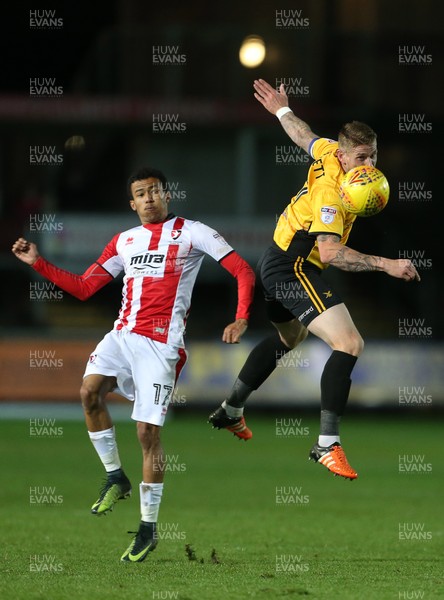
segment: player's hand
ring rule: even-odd
[[[225,328],[223,333],[222,340],[226,343],[230,344],[239,343],[242,335],[244,334],[248,326],[248,321],[245,319],[237,319],[236,321],[230,324]]]
[[[12,251],[15,256],[22,261],[27,264],[31,266],[36,262],[40,255],[39,255],[36,244],[29,242],[23,238],[19,238],[12,246]]]
[[[280,85],[279,92],[264,80],[260,79],[259,80],[255,80],[253,86],[255,90],[254,96],[271,114],[275,115],[278,109],[284,107],[288,107],[288,98],[283,84]]]
[[[386,271],[388,274],[394,277],[400,278],[406,281],[421,281],[420,277],[414,265],[410,260],[406,259],[397,259],[393,260],[390,260]]]

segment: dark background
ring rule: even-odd
[[[62,221],[65,213],[86,214],[103,221],[110,215],[129,213],[124,185],[131,170],[145,163],[157,166],[186,190],[186,200],[172,207],[178,214],[203,221],[224,233],[223,222],[238,220],[254,231],[256,220],[269,220],[270,239],[277,215],[304,182],[307,166],[279,166],[275,160],[275,146],[291,144],[276,120],[253,99],[252,79],[261,77],[273,84],[278,77],[300,77],[311,92],[300,98],[289,98],[292,109],[320,135],[335,138],[342,123],[354,119],[365,121],[378,132],[379,165],[391,184],[391,200],[379,217],[357,220],[348,245],[364,252],[397,258],[402,250],[422,252],[429,265],[421,271],[422,283],[407,284],[378,273],[355,275],[329,269],[327,274],[346,302],[365,338],[397,338],[399,318],[424,319],[434,332],[428,343],[442,340],[438,252],[440,231],[438,133],[442,125],[443,86],[442,81],[442,4],[430,1],[415,2],[374,0],[352,1],[207,3],[202,1],[149,3],[139,0],[82,3],[58,2],[56,7],[22,3],[5,10],[0,43],[3,58],[0,99],[0,268],[8,289],[1,299],[1,327],[6,334],[21,335],[28,331],[76,336],[95,327],[109,328],[119,308],[121,283],[109,285],[85,306],[66,296],[61,306],[38,307],[29,302],[29,271],[12,256],[9,248],[18,235],[29,236],[29,214],[53,214]],[[191,339],[216,334],[231,319],[235,306],[234,286],[222,269],[205,268],[196,285],[188,334]],[[238,51],[243,38],[250,34],[260,34],[267,44],[267,57],[260,67],[248,70],[239,64]],[[152,113],[177,113],[186,124],[186,134],[153,134]],[[63,96],[53,99],[29,97],[30,77],[55,78],[63,88]],[[54,145],[63,157],[63,164],[49,167],[29,165],[29,147]],[[153,45],[177,45],[186,57],[185,65],[153,66]],[[29,10],[54,9],[63,22],[61,29],[34,29],[29,24]],[[428,202],[404,202],[399,199],[399,183],[414,181],[423,184],[433,197]],[[399,114],[419,114],[433,126],[428,133],[399,133]],[[399,65],[399,46],[420,46],[432,59],[431,64]],[[276,25],[276,10],[296,10],[310,22],[307,28],[280,29]],[[259,293],[251,321],[251,331],[259,335],[267,326]],[[87,143],[82,151],[65,151],[64,142],[72,135],[83,135]],[[64,265],[81,273],[89,265],[67,261]],[[254,265],[261,251],[255,248],[245,256]],[[99,246],[91,261],[102,252]]]

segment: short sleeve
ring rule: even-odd
[[[309,235],[316,235],[320,233],[328,233],[335,234],[342,238],[344,232],[345,212],[340,202],[337,192],[333,189],[328,189],[317,192],[313,197],[312,202],[313,219],[309,231]]]
[[[121,234],[117,234],[107,245],[103,251],[101,255],[96,262],[104,268],[107,272],[111,274],[113,278],[117,277],[124,267],[122,259],[118,252],[117,247]]]
[[[335,151],[337,147],[337,141],[331,139],[325,138],[314,138],[309,146],[309,152],[312,158],[317,159],[321,156],[327,152]]]
[[[207,254],[217,261],[221,260],[234,250],[219,233],[215,230],[200,222],[196,221],[191,225],[191,240],[193,247]]]

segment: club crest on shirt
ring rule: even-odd
[[[171,236],[173,240],[177,240],[180,236],[182,232],[182,230],[173,229],[171,232]]]
[[[324,206],[325,207],[321,207],[321,221],[325,224],[329,224],[333,222],[337,213],[336,209],[332,207]]]

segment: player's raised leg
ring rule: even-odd
[[[280,324],[282,330],[266,338],[257,344],[250,353],[236,380],[230,393],[219,408],[209,415],[209,421],[214,427],[219,429],[224,428],[231,432],[240,439],[249,440],[253,434],[246,424],[243,414],[244,406],[251,393],[259,388],[275,369],[279,359],[294,348],[304,340],[308,333],[305,327],[301,325],[297,319],[293,319],[285,323]],[[273,322],[274,327],[278,325]]]
[[[112,510],[118,500],[128,498],[131,494],[131,484],[122,469],[116,440],[114,427],[105,402],[106,394],[116,387],[116,377],[94,374],[85,376],[80,392],[87,427],[90,439],[106,471],[107,475],[100,490],[98,498],[91,508],[91,514],[102,515]]]
[[[327,343],[333,351],[324,368],[321,378],[321,407],[320,434],[317,442],[310,451],[309,458],[321,463],[335,474],[354,480],[357,476],[356,471],[350,467],[342,447],[339,432],[339,424],[347,403],[351,384],[351,374],[357,359],[363,350],[364,342],[355,326],[345,305],[341,303],[328,309],[313,320],[308,326],[309,331]]]

